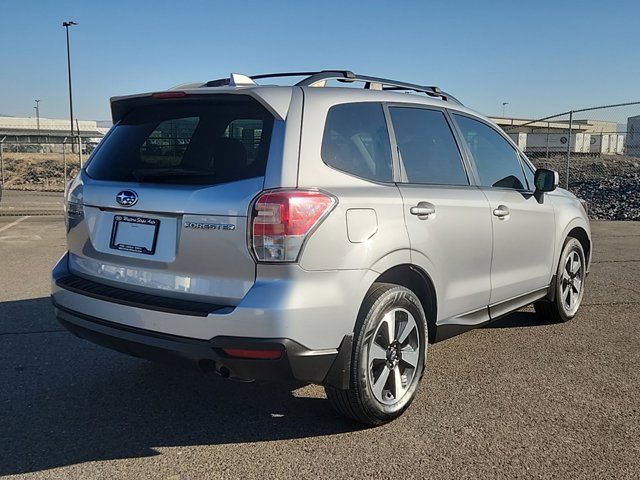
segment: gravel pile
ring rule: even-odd
[[[589,213],[591,218],[609,220],[640,220],[640,158],[620,155],[610,156],[586,156],[572,155],[570,165],[570,175],[569,190],[579,197],[589,202]],[[544,158],[530,158],[537,167],[554,169],[559,172],[561,180],[560,185],[564,187],[566,176],[566,157],[560,156],[548,159]]]
[[[589,202],[589,213],[591,218],[611,220],[633,220],[640,221],[640,174],[635,173],[596,180],[587,180],[576,182],[570,182],[570,190],[579,197]]]

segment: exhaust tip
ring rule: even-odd
[[[218,370],[218,372],[223,378],[228,379],[230,378],[231,374],[230,370],[226,367],[225,366],[221,366]]]

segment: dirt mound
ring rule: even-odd
[[[44,154],[32,153],[10,153],[4,152],[3,161],[5,184],[5,189],[48,191],[64,191],[64,179],[65,159],[62,154],[48,153]],[[77,172],[79,168],[79,161],[77,155],[66,155],[67,169],[67,179],[72,178]]]

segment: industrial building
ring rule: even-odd
[[[620,155],[625,153],[625,135],[618,132],[618,125],[614,122],[595,120],[573,120],[571,127],[571,137],[569,141],[569,120],[536,121],[524,119],[493,117],[491,119],[507,132],[514,142],[524,151],[531,154],[542,153],[554,154],[567,152],[583,154],[595,154]],[[638,137],[640,143],[640,120],[638,120]]]
[[[41,150],[50,151],[57,151],[61,149],[63,144],[71,142],[70,125],[69,119],[28,118],[0,116],[0,141],[7,144],[39,145]],[[96,145],[109,129],[100,127],[96,121],[82,121],[74,123],[74,135],[78,135],[78,130],[83,145]]]

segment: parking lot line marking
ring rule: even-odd
[[[29,216],[24,216],[2,227],[0,227],[0,232],[1,232],[5,231],[14,226],[31,217]]]

